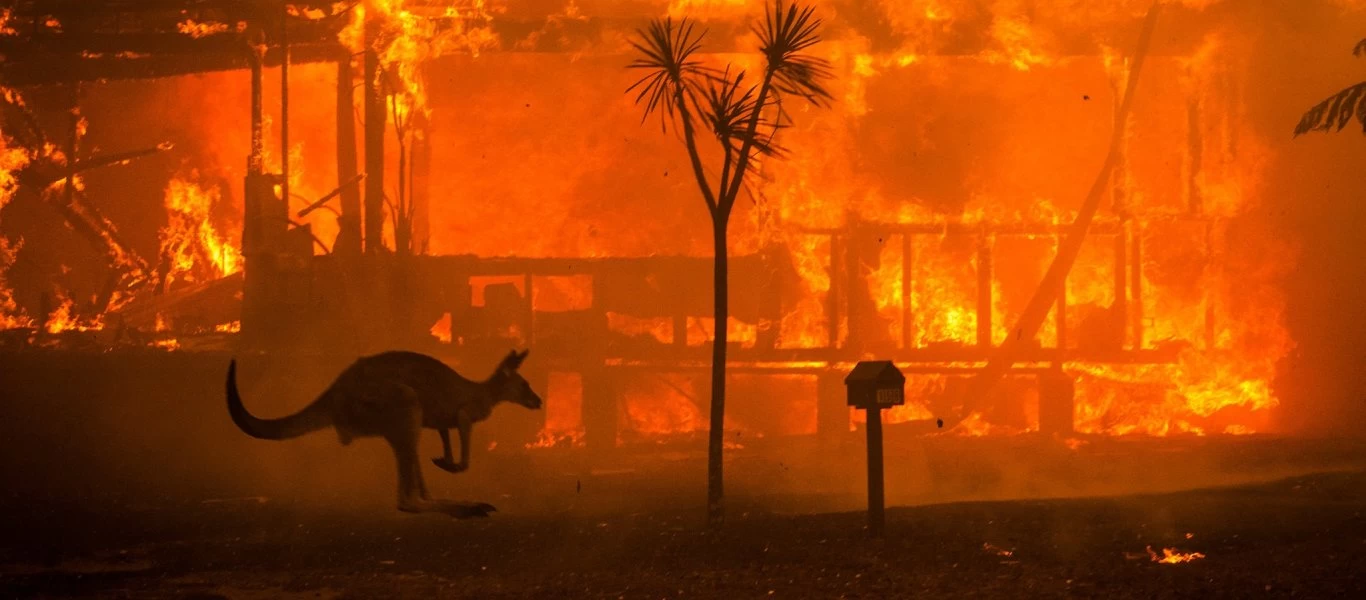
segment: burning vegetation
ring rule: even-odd
[[[463,360],[508,343],[537,346],[552,412],[519,445],[548,446],[667,440],[708,431],[706,362],[717,328],[709,303],[709,256],[730,252],[730,310],[724,329],[733,389],[749,395],[713,424],[758,438],[848,430],[860,424],[830,396],[829,382],[862,358],[887,357],[909,367],[907,403],[888,414],[910,430],[943,419],[948,434],[1240,435],[1276,430],[1279,399],[1273,379],[1292,348],[1281,279],[1296,266],[1296,242],[1276,237],[1264,210],[1263,170],[1277,152],[1246,106],[1253,36],[1234,3],[1199,0],[1166,3],[1152,48],[1134,49],[1151,2],[823,1],[811,5],[821,33],[780,86],[789,99],[742,98],[765,68],[762,0],[526,3],[495,0],[370,0],[362,2],[285,2],[238,10],[198,2],[177,10],[115,7],[72,15],[31,2],[0,12],[5,122],[0,157],[0,320],[6,345],[51,344],[43,335],[84,331],[100,344],[189,350],[196,335],[219,340],[205,347],[280,348],[307,342],[349,353],[402,344]],[[698,142],[723,141],[687,156],[673,140],[692,116],[666,113],[667,137],[629,108],[641,89],[620,95],[640,74],[625,72],[638,28],[658,43],[688,45],[687,65],[712,83],[644,100],[659,110],[737,104],[753,113],[714,112],[696,123]],[[75,271],[39,258],[34,236],[53,235],[50,222],[9,223],[11,205],[51,206],[92,251]],[[175,125],[127,138],[79,108],[164,103],[182,97],[184,111],[133,110]],[[1091,222],[1044,314],[1032,305],[1079,217]],[[695,179],[730,221],[718,249],[708,242]],[[979,395],[970,381],[1010,346],[1000,384]],[[683,32],[642,29],[662,14]],[[797,72],[821,74],[819,86],[803,88]],[[101,34],[117,41],[105,49],[85,43]],[[752,113],[763,125],[759,136],[743,127]],[[115,30],[100,16],[123,15]]]

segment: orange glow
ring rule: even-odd
[[[8,8],[0,8],[0,36],[7,36],[16,35],[17,31],[11,26],[12,14],[12,9]]]
[[[229,30],[228,24],[219,22],[199,22],[192,19],[187,19],[177,24],[177,30],[182,34],[198,39],[209,36],[225,33]]]
[[[548,388],[545,392],[545,423],[538,435],[537,441],[526,445],[529,448],[580,447],[584,445],[584,428],[582,420],[583,389],[581,376],[576,373],[562,373],[552,372],[548,380]]]
[[[91,319],[83,318],[76,314],[74,302],[63,294],[57,293],[57,299],[59,303],[57,308],[48,318],[46,325],[46,331],[50,334],[56,334],[69,331],[95,331],[103,329],[103,321],[98,317]]]
[[[432,336],[442,343],[447,344],[452,343],[452,337],[451,326],[452,318],[450,313],[444,313],[429,330]]]
[[[991,250],[990,342],[1004,341],[1057,250],[1060,227],[1072,222],[1079,196],[1106,148],[1119,86],[1130,68],[1131,48],[1100,45],[1077,53],[1068,35],[1122,42],[1105,34],[1129,30],[1152,1],[882,0],[868,3],[869,17],[897,34],[893,44],[843,23],[811,50],[832,63],[834,106],[800,115],[778,137],[788,154],[763,163],[743,197],[731,225],[733,257],[775,248],[795,273],[770,324],[738,309],[726,326],[730,342],[757,352],[766,327],[776,327],[778,349],[834,349],[810,368],[846,369],[860,354],[962,352],[978,346],[981,247]],[[1066,338],[1065,372],[1076,382],[1075,419],[1077,433],[1103,435],[1244,435],[1275,430],[1278,399],[1272,385],[1280,361],[1295,348],[1285,325],[1286,297],[1277,279],[1295,268],[1295,248],[1274,240],[1234,237],[1234,220],[1255,221],[1264,201],[1261,176],[1274,151],[1237,96],[1246,38],[1230,28],[1193,39],[1184,56],[1151,55],[1124,141],[1124,164],[1111,186],[1122,206],[1107,198],[1066,284],[1066,329],[1049,317],[1037,338],[1042,351]],[[387,140],[395,136],[393,119],[431,118],[431,249],[442,254],[569,257],[710,256],[704,215],[673,140],[647,137],[614,78],[624,77],[611,39],[602,53],[495,52],[517,44],[492,32],[502,3],[375,0],[356,4],[338,40],[354,52],[373,50],[380,56],[382,93],[393,102]],[[193,136],[204,139],[200,165],[166,184],[159,254],[169,258],[168,284],[202,283],[237,272],[245,133],[245,77],[234,73],[177,78],[177,91],[196,95]],[[278,123],[267,123],[267,167],[277,171],[284,152],[290,157],[291,191],[311,202],[337,185],[333,133],[334,65],[291,66],[291,100],[297,108],[291,115],[291,148],[278,148]],[[655,435],[705,431],[706,388],[680,376],[631,390],[622,405],[625,429]],[[594,281],[587,275],[535,276],[516,275],[472,280],[473,306],[482,306],[487,285],[511,282],[539,313],[594,310]],[[1005,435],[1034,427],[995,423],[992,410],[952,416],[929,398],[947,393],[947,376],[908,381],[907,404],[883,413],[888,424],[963,417],[946,435]],[[608,330],[653,344],[705,345],[715,336],[709,316],[689,315],[676,331],[673,318],[604,312]],[[759,15],[763,0],[670,0],[666,14],[730,22]],[[16,191],[18,172],[41,158],[61,156],[57,148],[25,149],[0,137],[0,209]],[[0,239],[0,329],[33,326],[3,279],[22,241]],[[194,38],[230,33],[240,25],[183,19],[177,30]],[[576,426],[548,424],[536,446],[579,442]],[[67,298],[46,328],[60,332],[84,327]],[[443,344],[457,342],[461,327],[445,312],[427,330]],[[594,22],[599,3],[551,3],[571,20]],[[337,230],[334,215],[321,209],[306,220],[328,246]],[[581,389],[558,379],[551,404],[583,402]],[[756,285],[732,278],[733,306]],[[874,344],[853,349],[858,327],[871,327]],[[850,320],[850,306],[863,301],[876,313]],[[13,33],[8,9],[0,9],[0,36]],[[290,7],[296,18],[321,19],[324,12]],[[734,40],[717,40],[706,51],[733,52]],[[827,1],[819,11],[831,20],[846,17]],[[1089,442],[1067,437],[1061,442],[1074,451]],[[1186,0],[1180,4],[1199,9],[1217,0]],[[1187,107],[1202,110],[1192,132]],[[754,54],[724,58],[757,65]],[[1108,357],[1142,355],[1131,365]],[[1127,263],[1119,266],[1115,246],[1123,246]]]
[[[214,226],[210,216],[213,207],[221,202],[219,188],[204,188],[197,183],[198,173],[193,171],[188,179],[176,178],[169,182],[165,191],[164,202],[167,213],[167,226],[161,230],[161,256],[169,257],[170,263],[167,285],[174,281],[197,282],[213,280],[233,273],[240,269],[242,259],[239,251]]]
[[[990,543],[984,543],[983,546],[984,551],[990,554],[1003,557],[1012,557],[1015,551],[1001,548]]]
[[[683,434],[707,431],[708,422],[697,403],[698,392],[695,388],[693,379],[677,375],[661,374],[636,383],[624,392],[622,399],[624,426],[622,431],[649,438],[673,434]]]
[[[220,324],[215,326],[215,331],[221,333],[238,333],[241,329],[241,324],[240,320]]]
[[[1146,549],[1151,561],[1166,564],[1179,564],[1186,563],[1205,558],[1205,554],[1198,552],[1185,552],[1179,551],[1173,548],[1163,548],[1161,557],[1153,550],[1151,546],[1147,546]]]

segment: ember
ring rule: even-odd
[[[1198,552],[1185,552],[1179,551],[1173,548],[1163,548],[1161,557],[1153,550],[1151,546],[1145,548],[1151,560],[1151,561],[1165,564],[1179,564],[1186,563],[1205,558],[1205,554]]]

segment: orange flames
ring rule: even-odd
[[[58,292],[57,297],[59,304],[56,310],[49,316],[44,329],[50,334],[56,334],[68,331],[98,331],[104,328],[102,320],[99,316],[92,318],[82,318],[75,313],[75,304],[71,299]]]
[[[498,40],[490,28],[493,11],[483,0],[475,0],[469,8],[462,10],[451,4],[436,14],[429,14],[418,9],[409,9],[405,0],[375,0],[355,6],[350,24],[338,35],[341,42],[356,53],[372,49],[378,53],[381,66],[386,72],[387,93],[392,95],[399,121],[406,121],[415,112],[429,113],[424,67],[433,58],[466,51],[474,55],[497,44]],[[368,39],[367,22],[372,23],[376,39]],[[366,15],[367,8],[373,9],[374,14]]]
[[[1186,563],[1205,558],[1205,554],[1198,552],[1185,552],[1179,551],[1173,548],[1163,548],[1161,557],[1156,553],[1151,546],[1147,546],[1146,551],[1152,562],[1157,562],[1163,564],[1179,564]]]
[[[167,212],[167,225],[161,231],[161,256],[170,262],[166,285],[175,281],[190,282],[210,281],[233,273],[241,268],[241,253],[214,227],[211,217],[212,208],[221,202],[219,188],[206,188],[197,183],[198,173],[193,171],[188,178],[174,178],[168,183],[163,201]]]
[[[229,24],[218,22],[199,22],[192,19],[187,19],[177,24],[177,30],[182,34],[198,39],[209,36],[225,33],[229,30]]]
[[[741,255],[773,244],[785,249],[799,280],[786,292],[780,323],[727,323],[731,341],[752,349],[763,327],[777,327],[779,348],[847,347],[860,326],[873,330],[866,352],[969,348],[977,345],[980,247],[991,249],[991,343],[1005,339],[1058,247],[1056,226],[1068,224],[1106,148],[1120,82],[1128,69],[1126,41],[1079,54],[1063,43],[1064,31],[1102,39],[1101,31],[1129,32],[1152,1],[881,0],[865,8],[896,37],[862,31],[855,15],[821,8],[835,26],[815,49],[836,69],[833,109],[805,113],[779,135],[787,155],[765,161],[732,223],[732,250]],[[1185,58],[1151,57],[1126,135],[1124,165],[1097,221],[1125,231],[1127,264],[1116,264],[1113,232],[1091,236],[1068,278],[1066,328],[1049,318],[1037,341],[1046,350],[1065,337],[1072,357],[1061,366],[1075,382],[1077,431],[1107,435],[1243,434],[1274,429],[1276,364],[1294,348],[1283,319],[1285,293],[1275,283],[1294,263],[1293,249],[1267,239],[1230,239],[1231,220],[1253,220],[1261,195],[1258,174],[1272,152],[1241,107],[1239,88],[1225,83],[1246,69],[1237,30],[1217,31]],[[704,255],[711,252],[694,189],[681,181],[677,149],[645,137],[614,80],[622,65],[589,57],[522,53],[458,62],[448,57],[516,46],[491,30],[500,9],[481,0],[450,8],[402,0],[376,0],[356,5],[339,40],[353,51],[376,50],[397,119],[431,115],[434,136],[431,216],[432,248],[448,253],[545,256]],[[215,210],[228,196],[193,172],[167,184],[161,245],[173,282],[201,282],[238,271],[242,262]],[[698,399],[707,392],[680,378],[649,382],[627,392],[621,419],[631,431],[661,434],[706,430]],[[331,140],[309,132],[329,128],[330,110],[316,122],[307,110],[292,113],[291,190],[311,200],[335,186]],[[700,345],[711,339],[715,323],[692,315],[677,332],[673,320],[606,314],[611,331],[650,343]],[[760,15],[763,0],[671,0],[667,14],[731,21]],[[240,181],[244,123],[205,117],[222,138],[210,153],[227,181]],[[892,423],[939,418],[927,398],[945,393],[947,375],[908,382],[907,404],[884,415]],[[1112,321],[1126,325],[1117,347],[1131,353],[1163,353],[1152,365],[1077,359]],[[301,66],[290,73],[295,106],[332,101],[331,66]],[[877,233],[859,253],[865,289],[849,290],[850,227],[932,225],[937,233]],[[593,304],[588,288],[535,281],[536,310],[578,310]],[[827,320],[831,292],[869,302],[873,325]],[[967,414],[952,434],[981,435],[1027,431],[1038,423],[1002,425],[986,411]],[[21,148],[0,145],[0,208],[14,191],[14,174],[33,158]],[[0,328],[27,324],[0,278]],[[184,20],[178,30],[192,38],[225,33],[230,25]],[[546,431],[541,446],[576,438],[577,425],[560,424]],[[459,328],[444,314],[430,333],[447,344]],[[447,77],[474,74],[446,99],[436,93]],[[583,398],[573,383],[558,381],[554,400]],[[319,210],[314,232],[327,241],[336,226]],[[19,245],[0,239],[0,276]],[[563,14],[592,22],[596,17],[570,1]],[[207,75],[201,87],[243,85]],[[1029,227],[1035,234],[992,233],[1005,226]],[[731,52],[731,40],[718,40],[710,51]],[[748,282],[732,281],[733,294],[749,293]],[[0,35],[8,34],[8,11],[0,13]],[[1185,0],[1196,10],[1217,0]]]

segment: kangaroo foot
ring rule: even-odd
[[[432,458],[432,461],[438,468],[453,473],[459,473],[468,469],[467,465],[464,465],[447,460],[443,457]]]

